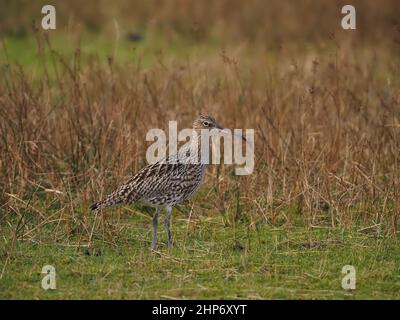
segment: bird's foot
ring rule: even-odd
[[[157,251],[158,247],[157,243],[154,243],[154,241],[151,245],[151,251],[155,251],[154,252],[158,251],[158,249]]]
[[[172,249],[173,245],[173,243],[170,239],[168,242],[167,240],[167,247],[169,250]]]

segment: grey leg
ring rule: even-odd
[[[157,244],[157,227],[158,221],[159,207],[158,209],[157,207],[152,220],[153,224],[153,238],[152,242],[151,247],[152,250],[156,250]]]
[[[167,244],[168,248],[171,248],[172,246],[171,236],[170,227],[170,220],[172,209],[172,207],[167,207],[166,209],[166,213],[165,224],[167,235]]]

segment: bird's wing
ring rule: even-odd
[[[133,176],[124,184],[130,191],[128,198],[129,202],[137,201],[143,198],[153,197],[164,192],[165,191],[170,189],[172,185],[179,182],[179,177],[185,172],[185,164],[178,162],[161,161],[156,163],[148,165],[143,168]]]
[[[91,205],[91,210],[97,210],[106,207],[136,202],[142,199],[154,197],[163,193],[164,191],[169,190],[175,185],[179,185],[179,179],[185,171],[185,165],[178,161],[176,157],[172,156],[163,159],[153,164],[150,164],[144,167],[113,192],[103,199]]]

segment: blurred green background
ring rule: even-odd
[[[165,54],[178,54],[194,51],[200,55],[226,46],[243,47],[248,51],[256,49],[260,52],[278,52],[283,48],[295,48],[296,52],[310,49],[314,50],[323,49],[328,45],[332,45],[332,39],[338,43],[347,43],[351,46],[374,48],[378,47],[385,50],[400,52],[400,7],[397,0],[374,1],[375,0],[351,1],[357,11],[357,31],[346,31],[341,28],[340,23],[342,16],[341,9],[348,1],[311,0],[295,1],[259,0],[241,1],[237,0],[203,1],[186,1],[182,0],[162,1],[151,0],[147,1],[92,1],[22,1],[0,0],[0,35],[8,51],[8,59],[24,64],[29,64],[35,61],[35,52],[37,48],[37,33],[47,34],[51,39],[53,48],[62,53],[73,53],[78,46],[83,53],[108,56],[125,61],[131,60],[139,54],[145,62],[151,58],[150,53],[161,51]],[[51,4],[55,6],[57,15],[57,29],[53,31],[45,31],[40,28],[42,18],[41,9],[44,4]]]

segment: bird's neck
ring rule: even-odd
[[[202,140],[201,131],[199,130],[194,129],[193,132],[191,139],[189,144],[182,148],[179,153],[180,153],[179,158],[185,162],[196,164],[201,164],[201,160],[203,160],[201,156],[202,148]]]

